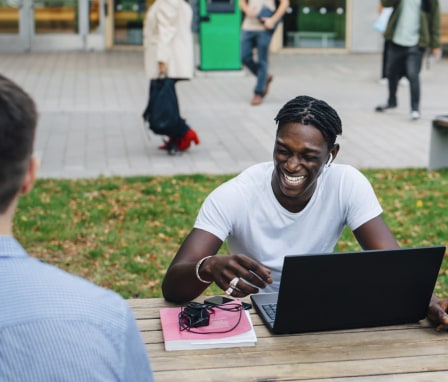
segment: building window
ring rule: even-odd
[[[283,46],[288,47],[313,48],[345,48],[346,12],[346,0],[290,0],[290,8],[285,15],[284,19]]]

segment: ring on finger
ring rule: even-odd
[[[234,288],[230,287],[225,291],[225,294],[229,295],[230,296],[231,296],[234,290]]]
[[[236,288],[238,283],[240,279],[239,277],[234,277],[230,282],[230,284],[229,284],[231,288]]]

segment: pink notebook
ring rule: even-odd
[[[179,320],[178,316],[181,310],[180,306],[172,308],[162,308],[160,311],[160,316],[165,346],[165,350],[170,351],[174,350],[203,349],[229,347],[254,346],[257,340],[256,335],[251,320],[249,312],[244,309],[241,313],[241,319],[238,325],[232,331],[225,333],[204,334],[211,332],[220,332],[233,327],[237,323],[240,316],[240,312],[226,311],[216,308],[210,315],[209,325],[192,329],[196,332],[205,333],[203,334],[193,333],[186,330],[181,331],[179,325]]]

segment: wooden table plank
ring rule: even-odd
[[[374,382],[436,382],[443,382],[447,381],[447,374],[443,371],[441,372],[433,372],[411,373],[388,375],[383,375],[359,377],[347,377],[324,379],[313,379],[313,382],[371,382],[374,378]]]
[[[203,381],[220,382],[253,380],[262,381],[298,381],[331,378],[365,377],[370,376],[370,381],[379,376],[388,376],[390,381],[395,374],[414,373],[434,371],[445,371],[444,375],[446,379],[446,363],[448,359],[447,355],[441,356],[417,357],[390,359],[349,361],[302,363],[295,363],[273,366],[269,364],[261,363],[244,367],[234,367],[232,363],[223,357],[220,367],[213,369],[193,369],[161,371],[155,373],[157,382],[178,380],[187,381]]]
[[[382,346],[363,348],[357,345],[344,347],[338,346],[323,348],[318,346],[304,350],[297,347],[282,348],[277,346],[272,348],[258,344],[254,347],[237,351],[241,349],[211,350],[207,352],[201,350],[195,351],[165,352],[163,344],[149,346],[152,360],[157,358],[157,370],[180,370],[200,367],[204,369],[213,369],[220,366],[222,359],[226,359],[235,367],[241,367],[261,363],[277,366],[294,363],[314,363],[360,361],[369,360],[380,361],[387,359],[440,356],[448,356],[446,349],[447,344],[441,343],[436,345],[429,344],[403,348],[398,345],[392,349]],[[173,355],[176,359],[176,363],[172,364]],[[443,365],[444,369],[448,365]]]

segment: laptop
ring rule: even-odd
[[[444,245],[418,248],[407,248],[324,254],[302,255],[289,255],[284,258],[283,269],[278,293],[259,293],[250,296],[256,310],[272,333],[279,334],[334,330],[412,323],[417,322],[425,318],[445,251]]]

